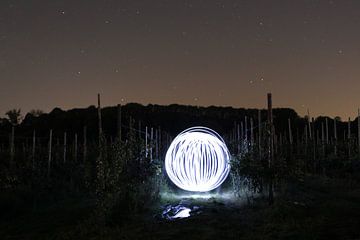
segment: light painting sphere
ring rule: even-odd
[[[224,141],[219,134],[209,128],[201,127],[193,127],[181,132],[172,142],[166,154],[165,161],[165,169],[170,179],[175,185],[184,190],[196,192],[205,192],[210,191],[218,187],[224,182],[228,175],[230,170],[230,153]]]

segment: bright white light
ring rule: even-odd
[[[202,127],[193,127],[181,132],[172,142],[166,154],[165,161],[165,169],[169,177],[174,184],[180,188],[188,191],[201,192],[210,191],[218,187],[224,182],[230,171],[230,154],[223,139],[214,131],[208,128]]]
[[[185,218],[190,217],[190,215],[191,209],[187,208],[183,208],[185,209],[180,210],[176,215],[172,217],[173,219],[180,218]]]

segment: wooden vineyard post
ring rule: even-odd
[[[246,151],[248,147],[248,141],[247,134],[248,136],[247,122],[247,116],[245,116],[245,123],[244,127],[245,129],[244,133],[246,145]]]
[[[251,151],[253,151],[254,142],[254,138],[253,123],[253,118],[250,118],[250,129],[251,127],[250,131],[251,135],[250,133],[251,140],[250,138],[251,146]]]
[[[301,143],[300,136],[300,132],[299,128],[296,128],[296,143],[297,155],[300,155],[301,149]]]
[[[48,168],[47,175],[49,179],[50,176],[51,166],[52,150],[52,129],[50,129],[49,137],[48,150]]]
[[[316,130],[316,136],[317,136],[316,140],[316,144],[317,146],[320,145],[321,140],[320,135],[320,134],[319,130]]]
[[[351,156],[351,121],[349,116],[348,121],[348,132],[347,136],[348,148],[348,157],[350,160]]]
[[[274,159],[274,142],[273,144],[274,139],[273,125],[272,105],[272,97],[271,93],[268,93],[267,97],[268,109],[268,117],[269,135],[269,139],[268,154],[269,152],[268,159],[268,168],[271,170]],[[273,192],[273,174],[271,173],[270,172],[269,189],[268,200],[270,205],[272,205],[274,201]]]
[[[258,146],[259,156],[261,160],[261,136],[262,138],[261,129],[261,111],[259,108],[258,113]]]
[[[310,141],[312,138],[312,130],[310,121],[311,121],[309,109],[307,109],[308,117],[308,123],[309,137]]]
[[[12,126],[10,138],[10,168],[12,168],[14,164],[15,147],[14,145],[15,131],[15,127],[13,124]]]
[[[304,128],[305,138],[305,156],[307,157],[308,142],[308,127],[306,124]]]
[[[86,162],[87,154],[87,126],[84,126],[83,131],[83,160],[84,164]]]
[[[288,121],[288,125],[289,135],[289,143],[291,147],[293,143],[293,137],[291,125],[291,121],[289,117]]]
[[[158,153],[159,153],[158,148],[158,129],[155,129],[155,157],[157,160],[159,156]]]
[[[236,144],[237,148],[237,154],[240,154],[240,146],[241,142],[240,133],[240,128],[239,124],[236,125],[237,139],[237,146]]]
[[[148,128],[146,125],[145,130],[145,156],[147,159],[148,155]]]
[[[78,149],[78,138],[77,134],[75,134],[74,139],[74,159],[75,163],[77,161]]]
[[[156,135],[156,140],[157,148],[156,146],[157,151],[156,149],[157,153],[157,159],[161,158],[160,157],[160,144],[159,139],[160,135],[159,128],[157,128],[155,129]]]
[[[102,131],[102,122],[101,109],[100,94],[98,94],[98,125],[99,141],[99,150],[101,149],[101,145]]]
[[[293,137],[291,125],[291,120],[292,119],[288,118],[288,132],[289,136],[288,134],[289,142],[290,158],[292,158],[293,148]]]
[[[162,157],[162,149],[163,151],[162,144],[162,131],[160,126],[159,125],[158,133],[159,141],[158,139],[159,148],[158,146],[159,150],[159,155],[161,159]]]
[[[275,148],[275,152],[276,154],[278,150],[279,151],[281,156],[282,152],[282,147],[281,147],[283,144],[283,136],[280,132],[279,134],[275,135],[275,140],[273,140],[277,143],[273,145],[275,146],[274,150]]]
[[[153,127],[151,127],[150,140],[150,161],[152,161],[153,157],[153,138],[154,136]]]
[[[122,137],[121,139],[122,135],[122,111],[121,106],[119,103],[117,106],[117,121],[118,137],[121,142]]]
[[[34,171],[35,167],[35,157],[36,141],[36,132],[37,131],[33,130],[32,146],[32,168]]]
[[[159,126],[157,129],[157,151],[158,159],[162,158],[161,157],[161,129]]]
[[[240,130],[238,122],[234,122],[234,126],[232,132],[233,132],[235,141],[234,142],[234,153],[237,154],[239,153],[240,136]]]
[[[241,134],[240,134],[241,136],[241,140],[240,145],[241,143],[240,150],[241,154],[243,153],[244,149],[244,138],[245,140],[244,135],[244,125],[242,120],[241,123],[241,127],[240,131],[241,129]]]
[[[233,140],[234,152],[236,147],[237,142],[236,129],[236,122],[234,122],[234,127],[232,128],[231,135],[233,136]]]
[[[158,129],[154,128],[154,159],[157,159],[157,130]]]
[[[322,151],[322,155],[324,159],[325,157],[325,135],[324,124],[322,121],[321,126],[321,139]]]
[[[325,169],[324,165],[325,166],[323,162],[325,159],[326,151],[325,146],[326,148],[325,142],[326,144],[325,139],[326,139],[325,135],[324,122],[321,122],[321,140],[322,156],[322,161],[319,162],[319,169],[322,169],[322,172],[325,176]]]
[[[326,145],[329,145],[329,133],[328,122],[328,118],[326,118],[326,123],[325,121],[326,129]]]
[[[358,125],[358,154],[360,159],[360,107],[358,110],[358,119],[357,117]]]
[[[291,125],[291,121],[289,117],[288,120],[288,130],[289,134],[288,138],[289,137],[290,153],[290,158],[292,157],[293,147],[293,137]]]
[[[335,117],[334,119],[334,154],[336,157],[337,153],[337,121]]]
[[[98,156],[96,159],[96,190],[97,208],[101,208],[100,209],[104,208],[104,202],[103,202],[105,194],[105,172],[103,160],[103,148],[102,144],[103,140],[102,119],[101,112],[101,106],[100,95],[99,93],[97,97],[98,103],[98,135],[99,133],[98,140]],[[100,225],[101,224],[105,224],[105,213],[104,215],[101,211],[99,216],[98,216]]]
[[[315,129],[315,125],[314,118],[312,118],[311,123],[312,127],[311,130],[312,128],[311,132],[313,133],[311,133],[313,145],[313,159],[314,171],[316,171],[316,144]]]
[[[67,144],[67,134],[68,133],[64,132],[63,148],[63,163],[67,162],[66,161]]]

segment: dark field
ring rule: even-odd
[[[11,193],[1,193],[1,200],[2,212],[0,233],[3,239],[360,239],[360,187],[344,181],[308,177],[305,181],[289,184],[282,189],[283,194],[277,196],[275,203],[271,208],[265,200],[259,197],[250,201],[235,199],[228,200],[212,198],[208,199],[191,199],[191,203],[202,207],[202,213],[185,219],[170,221],[157,217],[162,210],[161,205],[171,202],[162,200],[144,212],[130,217],[118,224],[104,228],[100,232],[90,228],[90,225],[87,220],[94,206],[94,201],[83,199],[60,201],[54,200],[34,210],[34,206],[29,206],[30,199],[26,199],[26,195]],[[172,203],[177,203],[180,199],[173,199]]]
[[[272,122],[272,110],[248,110],[246,116],[241,108],[236,110],[204,108],[191,108],[174,106],[153,108],[130,105],[102,109],[98,104],[98,112],[94,106],[84,110],[56,111],[36,117],[30,116],[19,125],[11,125],[9,121],[3,125],[3,135],[0,154],[0,239],[157,239],[342,239],[360,239],[360,138],[355,133],[360,133],[360,121],[341,122],[336,119],[324,118],[311,119],[299,117],[294,111],[283,109],[274,110],[276,122]],[[200,126],[206,123],[219,130],[231,154],[229,161],[231,171],[225,182],[207,198],[186,197],[170,180],[164,166],[165,155],[179,129],[194,126]],[[167,221],[162,214],[167,205],[175,206],[180,203],[200,208],[191,212],[191,217]],[[169,118],[162,124],[163,116]]]

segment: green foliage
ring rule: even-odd
[[[261,192],[263,188],[264,177],[266,172],[266,169],[259,159],[254,159],[250,153],[245,153],[247,154],[237,156],[232,159],[231,164],[231,175],[233,182],[233,187],[235,192],[239,197],[243,193],[249,191],[255,193]]]
[[[158,198],[159,192],[159,175],[156,174],[158,167],[156,163],[150,161],[150,159],[145,157],[145,151],[143,141],[137,138],[133,130],[131,130],[126,141],[122,141],[118,139],[112,144],[108,146],[102,143],[101,148],[96,167],[97,171],[97,181],[96,185],[97,207],[95,217],[99,220],[101,224],[116,224],[120,223],[130,215],[134,215],[146,209],[152,202]]]

